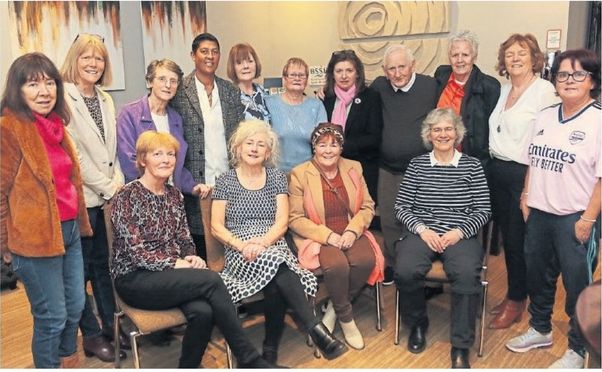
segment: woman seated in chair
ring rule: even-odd
[[[476,238],[478,231],[489,219],[491,214],[488,187],[480,161],[454,149],[462,140],[466,130],[461,120],[450,108],[432,110],[422,124],[422,137],[426,146],[433,149],[431,152],[412,159],[401,184],[394,207],[397,218],[407,227],[408,231],[396,244],[395,282],[401,294],[401,304],[400,309],[403,323],[411,328],[407,349],[413,353],[420,353],[425,349],[428,323],[424,293],[424,279],[435,259],[441,260],[446,274],[451,283],[452,294],[451,311],[451,350],[452,368],[469,368],[469,350],[475,339],[475,322],[480,290],[480,274],[483,252],[482,246]]]
[[[359,162],[342,158],[344,138],[341,125],[322,123],[315,128],[311,136],[311,141],[314,155],[312,159],[295,167],[292,171],[289,192],[290,211],[289,216],[289,224],[296,245],[299,250],[299,259],[302,266],[315,271],[319,266],[324,274],[325,282],[330,298],[322,321],[332,333],[337,317],[348,345],[356,349],[364,349],[364,340],[354,321],[351,300],[366,283],[373,285],[378,281],[382,281],[384,261],[381,251],[372,234],[367,230],[374,215],[374,203],[370,195],[362,173],[362,167]]]
[[[335,338],[315,316],[305,295],[314,296],[317,286],[316,278],[310,271],[302,269],[283,238],[288,226],[288,203],[286,174],[273,167],[278,153],[278,137],[266,122],[256,120],[242,121],[230,140],[229,148],[233,168],[218,178],[213,193],[211,227],[213,235],[225,245],[225,266],[221,274],[234,302],[238,302],[263,290],[265,314],[265,339],[263,345],[263,355],[266,360],[276,363],[278,346],[284,329],[284,319],[287,307],[291,307],[299,320],[300,327],[309,333],[318,347],[328,359],[336,358],[346,351],[346,346]]]
[[[238,319],[235,309],[225,286],[218,274],[207,269],[205,261],[195,254],[195,247],[187,225],[182,194],[167,182],[174,172],[179,144],[171,134],[148,131],[140,135],[136,144],[136,163],[142,177],[125,185],[115,197],[111,217],[114,227],[114,255],[111,267],[115,288],[121,299],[131,306],[148,310],[163,310],[176,307],[181,309],[188,321],[179,362],[179,368],[198,368],[211,335],[214,322],[218,327],[235,354],[241,368],[269,368],[273,366],[265,361],[246,337]]]

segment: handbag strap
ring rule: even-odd
[[[350,208],[347,202],[345,202],[337,190],[326,176],[321,168],[318,164],[313,158],[311,161],[314,166],[316,167],[319,172],[321,177],[325,181],[332,192],[334,193],[338,200],[345,208],[350,217],[353,218],[354,214]]]

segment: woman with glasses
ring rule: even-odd
[[[399,189],[394,207],[396,218],[403,223],[408,230],[396,244],[397,252],[395,270],[395,282],[400,293],[400,309],[403,322],[411,329],[408,341],[408,350],[413,353],[421,353],[426,345],[426,334],[429,324],[424,293],[424,279],[435,259],[441,259],[445,271],[451,282],[451,322],[450,335],[452,368],[470,368],[469,351],[475,340],[475,324],[481,287],[480,276],[483,249],[476,236],[479,230],[491,217],[488,186],[481,163],[478,159],[462,153],[455,148],[463,140],[466,130],[459,116],[451,108],[439,109],[430,112],[423,123],[421,133],[424,144],[433,151],[411,160]]]
[[[271,118],[265,102],[265,98],[268,92],[260,85],[252,81],[261,76],[261,64],[258,56],[253,47],[246,43],[240,43],[232,47],[230,51],[227,66],[227,75],[235,85],[237,85],[241,92],[241,102],[245,108],[244,110],[245,120],[256,119],[265,121],[269,123]]]
[[[198,195],[203,198],[208,195],[210,188],[203,184],[196,184],[189,170],[184,167],[184,161],[188,147],[183,134],[183,123],[182,118],[177,111],[168,105],[176,93],[178,86],[182,80],[183,73],[176,63],[168,59],[153,60],[148,66],[145,78],[150,92],[139,99],[124,106],[119,113],[117,120],[117,143],[119,160],[125,177],[126,183],[136,179],[141,175],[136,165],[136,141],[143,132],[152,130],[173,135],[180,144],[174,173],[169,180],[170,184],[178,188],[181,192],[192,195]]]
[[[345,139],[345,146],[341,155],[345,158],[355,160],[361,163],[365,180],[370,194],[374,201],[377,197],[378,170],[379,164],[380,146],[383,122],[380,95],[365,85],[364,65],[352,50],[342,50],[333,53],[326,69],[326,84],[324,88],[325,97],[323,101],[329,121],[342,126]]]
[[[521,208],[526,224],[525,256],[529,299],[530,326],[526,333],[510,340],[506,345],[512,351],[525,352],[535,348],[550,346],[553,342],[551,318],[558,278],[560,274],[566,292],[565,311],[569,318],[568,348],[562,357],[549,367],[554,369],[567,368],[575,369],[584,367],[584,341],[575,319],[575,308],[577,297],[589,283],[588,273],[595,262],[596,243],[600,240],[600,220],[602,163],[601,159],[602,129],[600,122],[601,107],[599,102],[601,78],[600,59],[594,52],[583,49],[565,51],[558,56],[551,69],[552,80],[562,102],[540,112],[530,133],[523,157],[525,162],[529,164],[521,200]]]
[[[67,129],[73,139],[79,154],[86,206],[94,234],[91,238],[82,238],[85,282],[91,281],[95,301],[102,324],[102,329],[93,311],[93,305],[90,297],[86,295],[86,303],[80,323],[83,339],[83,348],[86,356],[95,356],[106,363],[114,360],[114,348],[109,342],[113,336],[113,315],[115,311],[114,299],[108,264],[108,251],[106,243],[106,230],[102,211],[103,205],[125,184],[117,156],[116,137],[115,110],[112,97],[99,87],[109,85],[112,80],[111,63],[107,49],[101,37],[93,34],[80,34],[69,49],[61,70],[65,85],[65,100],[72,113],[72,119]],[[128,349],[130,344],[126,335],[120,335],[122,348]],[[121,352],[121,358],[125,358],[125,353]]]
[[[527,165],[522,158],[522,153],[527,144],[528,135],[538,113],[543,109],[558,102],[553,85],[548,81],[536,76],[542,70],[544,57],[534,36],[530,34],[513,34],[499,46],[497,68],[500,75],[506,77],[511,82],[502,86],[499,99],[489,119],[489,148],[492,159],[488,170],[488,180],[491,191],[494,221],[499,226],[502,235],[507,275],[508,290],[505,299],[490,311],[496,315],[488,327],[494,329],[508,328],[515,322],[519,322],[525,309],[527,296],[526,270],[524,252],[525,224],[522,217],[519,206]]]
[[[266,97],[267,107],[272,116],[272,127],[277,134],[281,145],[281,161],[280,168],[287,173],[295,166],[311,158],[310,134],[319,122],[326,122],[326,112],[322,103],[316,98],[306,96],[304,91],[307,86],[309,68],[304,60],[294,57],[288,60],[283,68],[282,79],[285,90],[283,94]]]

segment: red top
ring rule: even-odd
[[[36,119],[35,124],[46,150],[53,176],[53,180],[56,190],[56,200],[61,221],[75,220],[78,216],[78,196],[75,186],[71,181],[73,164],[71,159],[67,153],[61,145],[64,135],[64,127],[61,118],[53,112],[46,117],[35,114]]]
[[[321,178],[325,213],[325,225],[334,232],[340,235],[342,235],[348,225],[349,221],[347,210],[340,200],[330,188],[329,186],[323,178]],[[344,201],[349,204],[347,191],[346,190],[343,181],[339,172],[335,178],[329,181]]]
[[[447,84],[442,92],[437,104],[437,108],[451,108],[456,114],[460,116],[461,106],[463,98],[465,94],[464,85],[459,83],[455,80],[455,76],[453,71],[449,79]],[[458,144],[457,148],[460,152],[462,149],[461,144]]]

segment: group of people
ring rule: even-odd
[[[425,350],[428,325],[424,279],[434,259],[440,259],[451,282],[451,367],[469,368],[469,350],[474,341],[483,249],[475,237],[492,216],[501,230],[508,275],[508,295],[492,312],[496,315],[489,328],[507,328],[521,319],[529,298],[530,328],[525,334],[507,341],[507,348],[518,353],[552,344],[551,317],[557,278],[562,273],[567,296],[565,309],[571,320],[567,353],[552,366],[583,367],[584,343],[575,326],[574,311],[577,296],[588,283],[587,247],[598,240],[600,208],[600,59],[587,49],[561,52],[552,68],[552,83],[537,76],[543,66],[543,55],[533,35],[513,34],[500,45],[497,70],[510,81],[503,85],[477,68],[478,44],[475,34],[463,30],[449,37],[449,65],[440,66],[432,77],[416,73],[413,51],[399,43],[384,51],[383,74],[367,86],[362,62],[351,49],[333,52],[326,71],[326,83],[317,98],[306,96],[309,68],[301,58],[288,58],[282,70],[284,93],[271,96],[254,80],[261,76],[261,62],[252,45],[239,43],[231,48],[227,64],[228,81],[216,76],[221,50],[217,37],[205,32],[194,39],[190,54],[196,68],[186,77],[178,65],[169,59],[151,61],[146,72],[148,94],[116,111],[111,96],[100,88],[111,82],[111,63],[102,37],[80,33],[71,47],[60,71],[41,53],[24,54],[11,64],[1,104],[1,248],[24,284],[34,319],[32,350],[35,367],[77,366],[77,329],[81,327],[84,353],[108,362],[116,358],[112,342],[120,342],[121,351],[130,347],[125,334],[113,341],[114,288],[120,298],[131,306],[154,311],[178,306],[188,319],[178,366],[198,368],[215,324],[220,329],[242,368],[278,368],[278,351],[287,310],[292,309],[295,321],[328,359],[337,358],[351,348],[363,350],[365,343],[353,315],[352,300],[366,284],[395,282],[400,292],[402,321],[409,327],[408,350],[416,354]],[[239,322],[234,304],[263,290],[264,296],[265,332],[261,355],[251,344]],[[225,267],[219,274],[207,269],[199,198],[212,198],[211,232],[225,247]],[[316,294],[318,283],[313,272],[320,268],[329,296],[322,318],[317,317],[306,298]],[[110,260],[102,208],[110,201],[114,236],[113,256]],[[385,244],[381,248],[370,231],[377,205]],[[84,287],[90,281],[101,324]],[[332,335],[338,323],[346,342]]]

